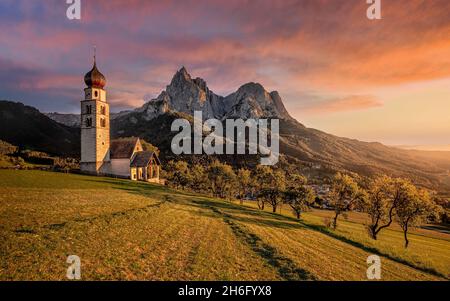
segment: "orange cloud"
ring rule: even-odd
[[[97,44],[100,67],[107,77],[110,91],[131,100],[120,102],[134,107],[144,95],[158,95],[177,68],[184,64],[194,76],[204,77],[215,92],[225,94],[236,90],[240,84],[250,81],[259,82],[271,90],[279,90],[288,106],[298,100],[296,96],[306,91],[321,95],[360,95],[373,94],[372,90],[382,86],[450,77],[450,25],[450,1],[397,0],[383,1],[382,8],[383,20],[370,22],[366,17],[367,3],[360,0],[301,0],[277,1],[269,0],[247,1],[238,0],[130,1],[112,0],[84,1],[82,22],[69,22],[64,15],[65,2],[57,0],[47,1],[5,0],[9,7],[17,6],[15,18],[12,11],[0,18],[0,25],[8,30],[0,31],[2,45],[0,56],[26,65],[32,63],[39,69],[48,70],[51,75],[62,74],[73,79],[57,83],[63,85],[76,85],[74,77],[81,77],[90,67],[92,45]],[[341,98],[339,109],[374,105],[376,103],[353,99],[353,105],[347,105]],[[42,76],[38,87],[51,89]],[[24,74],[16,73],[22,79]]]
[[[373,96],[367,95],[349,95],[351,96],[339,97],[341,98],[328,99],[322,102],[318,105],[314,105],[306,109],[307,112],[316,113],[332,113],[346,111],[364,110],[371,108],[380,107],[384,104]]]

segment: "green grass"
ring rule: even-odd
[[[448,235],[429,230],[411,235],[411,250],[405,251],[401,248],[402,240],[397,229],[387,230],[377,242],[366,239],[361,219],[342,221],[336,233],[321,227],[323,211],[305,214],[303,222],[299,222],[289,216],[289,211],[282,211],[282,215],[259,211],[253,208],[193,194],[174,191],[161,186],[115,179],[35,171],[0,170],[0,280],[64,280],[67,267],[66,259],[68,255],[78,255],[82,261],[82,280],[109,280],[113,279],[134,280],[366,280],[366,259],[371,254],[382,254],[382,280],[444,280],[449,273],[449,258],[450,244]]]
[[[354,212],[348,213],[346,217],[340,217],[338,221],[338,228],[334,231],[329,229],[324,226],[324,218],[333,218],[334,212],[327,210],[314,210],[302,214],[301,224],[317,231],[367,250],[375,254],[380,254],[391,259],[434,274],[448,278],[450,277],[450,235],[445,232],[430,230],[427,227],[411,229],[408,235],[410,241],[410,245],[407,250],[404,247],[403,232],[396,224],[380,232],[378,239],[374,240],[369,238],[365,225],[368,221],[368,217],[362,213]],[[291,211],[287,206],[283,206],[277,210],[282,216],[292,217]],[[247,201],[245,205],[255,209],[256,205]],[[266,208],[267,211],[271,211],[271,208]]]

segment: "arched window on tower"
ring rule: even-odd
[[[102,127],[106,127],[106,120],[103,118],[101,118],[100,121],[100,126]]]
[[[91,105],[87,105],[86,108],[86,114],[92,114],[92,106]]]
[[[98,91],[96,91],[94,93],[96,99],[98,96]]]
[[[105,106],[101,106],[101,113],[102,115],[106,115],[106,107]]]
[[[86,118],[86,127],[92,127],[92,119],[90,118]]]

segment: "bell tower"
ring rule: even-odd
[[[82,172],[94,174],[108,174],[110,171],[110,128],[109,105],[106,101],[106,91],[103,89],[106,84],[106,80],[103,74],[97,69],[95,49],[94,50],[94,57],[93,68],[85,75],[84,80],[87,87],[84,90],[84,100],[81,101],[81,155],[80,168]]]

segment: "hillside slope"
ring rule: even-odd
[[[225,97],[218,96],[209,89],[206,82],[200,78],[193,79],[184,66],[174,76],[170,84],[157,98],[146,103],[140,108],[112,120],[112,136],[137,135],[150,141],[162,149],[162,155],[170,157],[171,138],[176,134],[170,132],[170,123],[181,114],[193,116],[194,110],[201,110],[205,119],[214,117],[220,119],[279,118],[281,135],[280,150],[292,167],[299,168],[304,173],[321,177],[340,171],[348,171],[367,176],[386,174],[393,176],[410,178],[416,183],[439,191],[445,194],[450,194],[450,152],[427,152],[402,150],[377,143],[370,143],[339,137],[306,127],[289,115],[278,92],[269,92],[259,83],[248,83],[243,85],[235,92]],[[232,157],[229,162],[241,162],[242,158],[237,159]]]
[[[44,152],[55,155],[79,156],[80,142],[80,130],[77,128],[73,128],[59,123],[46,116],[33,107],[27,106],[21,103],[6,101],[0,101],[0,139],[25,149],[30,149]]]
[[[307,128],[295,120],[280,120],[280,152],[285,155],[289,165],[296,166],[305,174],[324,175],[330,175],[338,171],[348,171],[368,176],[387,174],[394,176],[411,178],[415,183],[450,194],[450,152],[435,152],[404,150],[386,146],[379,143],[371,143],[345,138],[338,137],[315,129]],[[114,119],[111,123],[112,138],[131,136],[139,136],[159,147],[163,158],[174,158],[171,151],[171,141],[176,132],[171,132],[171,123],[178,118],[191,118],[189,115],[171,111],[148,119],[145,112],[136,110],[130,113]],[[225,159],[231,163],[246,161],[242,156],[229,156]],[[257,162],[248,156],[249,162]]]
[[[315,129],[307,128],[295,121],[282,121],[280,125],[281,137],[280,147],[283,154],[299,160],[312,163],[320,169],[330,169],[336,171],[345,170],[368,176],[383,174],[399,177],[406,177],[412,179],[415,183],[435,189],[450,192],[450,152],[440,152],[405,150],[390,147],[374,142],[364,142],[353,139],[338,137]]]
[[[434,266],[430,259],[444,255],[450,244],[449,240],[412,234],[413,243],[407,253],[394,256],[384,247],[384,235],[370,248],[350,238],[323,231],[321,226],[295,220],[289,217],[260,211],[199,195],[174,191],[161,186],[104,178],[33,171],[0,171],[0,232],[3,242],[0,246],[0,280],[64,280],[67,268],[66,259],[69,254],[76,254],[82,261],[82,280],[111,280],[115,279],[132,280],[366,280],[367,257],[372,254],[382,255],[383,280],[438,280],[448,274],[449,262],[441,262],[442,266]],[[394,239],[393,244],[402,245],[401,237]]]

